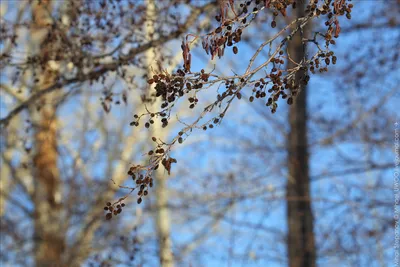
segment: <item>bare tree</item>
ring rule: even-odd
[[[156,5],[157,15],[151,14],[151,3],[130,1],[68,2],[65,13],[60,11],[58,2],[43,1],[27,2],[26,11],[35,15],[12,24],[7,17],[2,30],[2,40],[6,48],[0,56],[1,69],[9,73],[1,86],[2,92],[10,98],[0,123],[8,149],[12,143],[13,123],[18,123],[16,132],[21,143],[28,139],[27,145],[14,150],[3,158],[17,187],[1,194],[7,202],[4,224],[7,234],[13,237],[8,245],[15,248],[22,242],[31,244],[16,254],[38,248],[36,264],[45,266],[53,262],[68,266],[78,266],[92,257],[105,264],[117,264],[132,257],[140,264],[145,264],[147,255],[157,255],[164,266],[171,266],[174,262],[168,222],[171,200],[167,198],[166,173],[172,173],[178,160],[171,156],[176,145],[189,142],[188,137],[198,129],[209,130],[225,121],[232,106],[249,92],[248,102],[260,101],[274,114],[277,110],[279,100],[292,104],[301,92],[299,79],[308,80],[303,69],[319,68],[316,60],[333,62],[337,59],[329,49],[340,32],[339,16],[351,13],[352,6],[345,1],[311,2],[304,11],[304,15],[292,21],[288,18],[289,10],[295,10],[296,1],[222,1],[198,2],[166,1]],[[195,42],[202,43],[203,50],[218,65],[231,48],[234,55],[241,53],[242,37],[259,19],[272,18],[268,23],[273,34],[255,48],[244,69],[234,74],[219,73],[212,69],[196,65],[192,51]],[[225,211],[234,213],[244,195],[234,184],[238,178],[233,175],[223,175],[221,181],[229,185],[229,194],[217,192],[222,201],[228,201],[215,210],[210,207],[213,220],[204,226],[204,234],[224,219]],[[125,237],[135,240],[135,245],[150,241],[156,237],[147,231],[143,238],[128,235],[135,229],[148,230],[143,222],[143,208],[158,213],[158,249],[138,255],[131,251]],[[314,39],[303,41],[316,47],[316,53],[298,60],[291,58],[290,47],[310,22],[322,17],[327,27],[314,35]],[[22,38],[15,29],[29,29],[34,37],[35,24],[41,19],[46,20],[44,34],[36,44],[37,50],[20,52],[15,40]],[[19,220],[7,211],[15,205],[19,208],[18,214],[24,214],[26,221],[36,220],[40,226],[34,229],[38,236],[45,236],[47,230],[49,238],[39,240],[23,235],[24,229],[8,230]],[[134,206],[135,220],[121,228],[103,222],[104,213],[116,223],[124,220],[119,214],[127,208],[132,192],[139,193],[134,202],[144,203],[143,207]],[[165,68],[173,63],[177,50],[183,54],[183,67],[176,70]],[[178,106],[187,105],[191,111],[189,122],[176,115]],[[157,204],[155,209],[144,198],[155,183]],[[216,27],[202,29],[200,22],[203,15],[215,18]],[[181,127],[171,139],[164,128],[173,126],[175,119]],[[139,128],[122,128],[129,124],[151,129],[144,139]],[[253,188],[249,185],[248,194],[257,196],[267,187]],[[191,201],[208,201],[210,196],[203,193],[194,197]],[[154,18],[157,27],[153,35],[149,36],[151,26],[145,24]],[[113,255],[113,244],[121,250],[127,259]],[[201,96],[213,92],[211,102],[203,104]],[[21,189],[28,199],[21,203],[12,198],[20,195]],[[125,104],[130,107],[125,110],[138,114],[133,118],[119,109]],[[278,17],[288,22],[276,32]],[[195,246],[183,246],[182,255],[192,252]],[[154,48],[161,51],[157,62],[152,61]],[[148,150],[147,138],[150,134],[155,148]],[[170,41],[181,48],[168,50],[166,43]],[[31,116],[29,123],[16,119]],[[319,49],[318,42],[325,43],[325,50]],[[320,63],[323,73],[329,63]],[[285,68],[292,59],[298,64]],[[194,238],[200,243],[204,238],[200,235]],[[32,193],[29,183],[36,185]],[[230,257],[235,257],[233,249]]]
[[[133,127],[127,134],[125,125],[129,126],[129,122],[120,118],[116,132],[110,130],[106,117],[111,118],[111,105],[115,109],[123,103],[136,112],[146,109],[141,96],[146,94],[134,86],[147,87],[145,83],[133,81],[137,73],[146,73],[148,64],[139,59],[141,54],[152,48],[179,37],[188,27],[193,28],[199,14],[210,12],[215,4],[212,2],[202,6],[181,3],[191,10],[189,16],[182,16],[178,13],[157,17],[157,25],[163,25],[164,29],[157,29],[150,41],[145,38],[143,21],[148,18],[140,12],[146,7],[143,3],[135,4],[124,2],[113,8],[114,3],[81,3],[77,1],[65,3],[47,1],[45,2],[26,2],[14,25],[11,17],[5,18],[2,40],[9,49],[2,50],[2,69],[12,74],[1,85],[2,94],[18,102],[6,103],[11,107],[14,103],[23,109],[30,108],[29,118],[26,122],[12,115],[2,121],[10,124],[2,129],[2,135],[7,141],[7,153],[2,155],[2,170],[8,170],[2,177],[2,205],[4,197],[7,207],[2,208],[2,231],[12,236],[11,242],[5,241],[8,246],[22,255],[31,255],[33,247],[37,249],[36,259],[37,265],[44,266],[55,263],[67,266],[78,266],[100,251],[109,249],[105,244],[130,233],[134,227],[140,227],[140,216],[126,229],[113,231],[111,225],[104,225],[103,206],[116,195],[123,197],[117,190],[130,177],[126,175],[133,158],[140,154],[146,140],[135,135]],[[93,86],[94,90],[86,90],[85,82],[97,79],[93,73],[104,67],[111,72],[120,68],[117,76],[111,75]],[[95,172],[102,153],[106,153],[110,162],[103,175]],[[168,14],[179,2],[171,2],[157,7],[159,14]],[[175,60],[176,51],[167,49],[158,63]],[[112,58],[116,54],[124,55],[129,51],[133,52],[123,60],[132,61],[128,67],[116,64],[121,58]],[[8,211],[16,205],[24,213],[22,223]],[[86,140],[94,127],[98,127],[99,140],[93,144]],[[59,110],[75,101],[83,104],[75,109],[66,113]],[[24,45],[24,28],[30,28],[33,42]],[[96,32],[91,32],[90,25],[85,23],[85,17],[97,21]],[[111,92],[116,78],[127,87]],[[29,226],[25,229],[19,228],[34,219],[36,227],[33,233]],[[114,25],[114,10],[119,10],[120,25]],[[128,253],[138,254],[119,242],[114,242]],[[128,10],[138,14],[132,21],[126,14]],[[30,264],[31,257],[19,257],[19,261]],[[13,37],[22,43],[23,54],[17,47]],[[9,184],[3,184],[4,175],[12,176]],[[16,2],[9,2],[10,17]],[[124,37],[119,45],[114,42],[122,33]],[[97,237],[101,236],[105,243],[96,244]],[[28,198],[22,202],[16,201],[21,195]],[[20,243],[27,245],[23,249],[16,250]],[[133,47],[145,44],[135,52]],[[103,109],[102,115],[98,117],[99,108]],[[136,243],[144,241],[135,236]],[[93,105],[93,99],[102,100]],[[139,207],[135,214],[143,213]],[[176,19],[186,23],[176,24]],[[9,229],[16,224],[18,229]],[[70,231],[67,241],[66,231]],[[104,262],[114,262],[115,258]],[[63,113],[60,120],[58,112]],[[32,173],[34,181],[29,179]],[[118,142],[123,139],[123,146]],[[89,152],[90,158],[84,155]],[[110,164],[117,160],[118,164]],[[136,259],[140,262],[146,259]]]

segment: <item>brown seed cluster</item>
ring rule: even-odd
[[[104,209],[107,213],[106,214],[106,219],[108,220],[112,219],[113,216],[116,216],[121,213],[123,209],[125,206],[125,204],[121,202],[118,202],[114,204],[110,203],[112,202],[107,202],[105,206],[104,205]]]
[[[208,34],[204,37],[202,42],[202,46],[206,53],[211,56],[212,60],[216,55],[220,58],[224,55],[226,47],[230,47],[237,43],[241,42],[241,38],[243,31],[241,26],[235,27],[235,20],[225,20],[219,27],[215,29],[212,33]],[[238,53],[238,49],[235,45],[232,50],[236,54]]]
[[[351,13],[353,6],[353,4],[347,2],[342,0],[336,0],[318,1],[318,0],[313,2],[313,4],[309,4],[306,8],[306,12],[313,14],[317,16],[327,16],[327,19],[324,24],[328,27],[327,32],[325,36],[326,40],[326,45],[335,44],[335,40],[332,40],[332,36],[338,39],[341,29],[339,23],[338,16],[346,15],[347,19],[351,19]],[[320,5],[319,2],[323,2]]]
[[[207,54],[211,55],[212,60],[217,55],[220,59],[224,54],[225,48],[241,42],[243,31],[257,15],[261,10],[265,8],[274,10],[273,15],[274,15],[274,19],[271,24],[272,27],[276,27],[276,23],[275,19],[280,12],[284,16],[286,16],[286,9],[290,6],[295,7],[295,0],[281,0],[277,1],[265,0],[253,0],[243,1],[239,6],[239,11],[234,11],[233,0],[229,2],[235,16],[234,18],[228,19],[226,15],[227,10],[227,6],[221,6],[221,14],[216,16],[215,19],[221,24],[215,30],[205,36],[202,43],[203,47]],[[237,54],[239,50],[237,46],[233,46],[233,50],[234,54]],[[188,58],[187,54],[188,50],[187,48],[182,48],[185,54],[184,58]]]
[[[189,103],[189,108],[191,109],[195,108],[199,100],[197,96],[198,91],[202,89],[204,84],[209,81],[210,74],[206,73],[203,68],[199,73],[194,73],[190,74],[190,77],[186,77],[188,73],[185,70],[179,69],[176,73],[172,74],[166,73],[155,75],[150,79],[148,80],[148,84],[155,84],[155,92],[151,94],[153,98],[162,98],[161,106],[160,107],[161,111],[156,113],[148,113],[140,115],[134,114],[134,120],[129,124],[132,126],[139,126],[139,122],[142,117],[148,115],[148,119],[144,126],[148,128],[153,124],[156,117],[161,119],[162,127],[168,126],[171,110],[177,100],[182,97],[187,96],[187,100]]]
[[[208,129],[213,129],[215,125],[216,126],[221,123],[223,116],[224,118],[224,113],[220,113],[218,116],[211,119],[200,127],[205,131]],[[236,93],[239,94],[240,96],[240,93]]]
[[[191,59],[188,36],[182,44],[182,52],[184,61],[183,68],[171,74],[164,72],[154,75],[148,80],[148,84],[155,84],[152,97],[162,99],[161,112],[136,115],[131,125],[138,126],[140,119],[144,116],[149,116],[144,125],[147,129],[153,124],[155,119],[160,119],[163,127],[167,127],[172,108],[178,99],[186,97],[190,108],[195,108],[199,101],[198,92],[214,84],[220,84],[219,92],[214,103],[204,108],[203,113],[210,112],[215,106],[224,111],[200,126],[196,125],[190,125],[180,132],[171,144],[159,142],[154,137],[152,141],[157,142],[157,148],[148,152],[151,159],[145,173],[139,174],[144,168],[138,168],[134,175],[138,175],[140,189],[138,203],[142,202],[142,197],[148,194],[147,189],[151,173],[161,165],[170,173],[171,163],[176,163],[176,159],[168,156],[171,147],[175,142],[183,143],[185,137],[192,128],[211,129],[221,122],[231,101],[243,98],[242,89],[250,86],[252,89],[249,102],[261,99],[273,114],[277,111],[279,99],[284,99],[289,106],[293,104],[303,85],[307,85],[310,79],[308,71],[313,74],[327,71],[329,65],[337,63],[337,58],[329,48],[336,43],[334,39],[339,37],[340,27],[338,17],[344,15],[349,19],[353,5],[343,0],[330,0],[320,1],[316,0],[306,6],[305,24],[297,27],[296,31],[282,41],[279,49],[267,63],[268,72],[255,80],[251,80],[254,74],[247,72],[241,76],[237,75],[229,78],[221,78],[212,73],[207,73],[202,69],[199,73],[191,72]],[[296,8],[296,0],[246,0],[239,5],[239,10],[235,12],[232,1],[221,7],[221,14],[216,16],[219,26],[202,38],[202,47],[211,58],[224,56],[224,52],[227,47],[232,47],[233,54],[239,54],[238,44],[242,39],[242,35],[244,30],[262,9],[269,8],[272,12],[273,18],[271,22],[271,27],[276,28],[278,15],[286,16],[288,7]],[[317,44],[318,50],[312,58],[305,58],[290,68],[287,67],[288,63],[293,61],[284,50],[296,32],[301,32],[302,28],[311,18],[317,16],[326,17],[325,25],[328,27],[325,33],[317,33],[313,40],[304,40],[302,45],[306,46],[308,42]],[[235,17],[228,18],[226,11],[230,4]],[[321,36],[325,45],[324,51],[320,48],[319,43]],[[227,3],[225,0],[220,3]],[[221,90],[224,84],[225,89]]]
[[[179,98],[188,95],[189,107],[194,109],[198,103],[197,93],[209,81],[210,75],[201,70],[201,73],[196,74],[190,73],[190,64],[191,60],[190,51],[188,43],[188,36],[182,44],[182,48],[184,60],[184,68],[179,70],[173,74],[165,73],[157,74],[148,80],[149,85],[155,83],[155,90],[154,97],[161,97],[163,101],[161,105],[162,112],[156,113],[152,113],[144,126],[148,129],[154,122],[154,116],[161,117],[162,126],[167,127],[172,107]],[[289,7],[296,8],[296,2],[290,0],[266,1],[252,1],[250,0],[240,4],[240,12],[233,19],[229,19],[222,13],[215,18],[221,24],[214,31],[206,35],[203,39],[202,45],[207,54],[211,54],[212,58],[217,55],[222,58],[226,47],[232,46],[233,53],[236,54],[240,51],[235,44],[241,41],[241,37],[244,28],[248,26],[247,19],[251,19],[250,14],[254,16],[264,7],[272,9],[274,18],[271,26],[276,27],[275,19],[281,14],[286,17],[286,9]],[[323,3],[315,0],[312,4],[307,6],[306,10],[309,14],[327,16],[326,24],[328,28],[327,32],[324,36],[326,43],[327,52],[319,55],[314,61],[308,62],[304,62],[300,69],[309,70],[314,73],[317,68],[321,72],[327,71],[327,66],[331,64],[336,64],[337,58],[328,49],[329,45],[336,43],[331,36],[337,37],[340,31],[339,21],[337,20],[337,16],[350,13],[352,6],[344,1],[336,1],[328,0]],[[283,55],[284,51],[280,51],[279,56],[270,61],[274,65],[270,74],[264,77],[268,82],[264,83],[260,82],[256,84],[255,89],[249,100],[251,102],[256,98],[262,98],[266,97],[266,91],[271,94],[266,104],[271,107],[271,111],[275,113],[277,106],[276,101],[281,97],[286,100],[289,104],[293,103],[293,98],[298,93],[299,87],[293,83],[293,77],[289,78],[284,75],[284,67],[285,61]],[[227,84],[231,84],[227,90],[217,96],[217,101],[221,102],[225,97],[235,93],[238,99],[242,97],[241,93],[232,89],[235,85],[235,80],[226,81]],[[139,126],[139,121],[142,116],[135,115],[135,119],[130,125]],[[306,75],[302,78],[304,83],[308,82],[310,76]],[[324,61],[324,66],[320,67],[320,60]],[[284,92],[285,88],[290,91],[290,95]],[[272,86],[266,87],[271,82]],[[203,125],[203,129],[208,128]],[[189,73],[191,77],[187,77]],[[181,138],[179,142],[183,142]]]
[[[144,197],[146,197],[149,193],[149,189],[153,187],[154,183],[152,176],[151,178],[153,172],[159,168],[160,164],[164,167],[166,171],[170,174],[172,165],[173,163],[177,163],[176,159],[169,156],[167,150],[162,147],[168,145],[162,142],[158,142],[157,137],[152,137],[152,141],[157,143],[157,147],[155,150],[151,150],[147,153],[150,157],[150,163],[148,166],[144,166],[138,165],[130,167],[127,173],[135,183],[135,187],[131,188],[131,192],[123,198],[121,198],[115,203],[111,205],[110,201],[104,209],[110,212],[106,214],[106,218],[110,219],[114,213],[115,216],[120,213],[123,206],[125,206],[122,202],[126,197],[136,189],[137,189],[137,202],[138,204],[142,203]],[[116,214],[115,213],[115,210],[117,210]],[[117,208],[114,207],[117,205]],[[183,135],[183,131],[181,135]]]
[[[337,57],[335,56],[333,51],[328,51],[330,52],[324,53],[323,52],[318,55],[318,57],[311,61],[310,61],[309,65],[310,65],[309,69],[311,73],[315,74],[317,69],[318,69],[320,73],[322,73],[328,71],[328,67],[332,62],[332,64],[336,64],[337,60]],[[323,65],[325,67],[321,67],[322,63]]]
[[[153,187],[153,179],[149,175],[145,175],[141,173],[140,168],[142,166],[138,165],[140,166],[134,166],[130,168],[127,174],[130,176],[137,186],[141,187],[137,195],[142,196],[143,194],[145,189]],[[162,154],[165,152],[163,151],[155,150],[157,154]],[[158,168],[158,165],[157,165],[152,169],[155,170]]]

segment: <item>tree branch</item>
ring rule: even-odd
[[[156,47],[174,39],[178,38],[181,34],[186,32],[196,21],[199,15],[204,12],[209,12],[216,6],[217,2],[212,2],[193,10],[186,21],[175,31],[167,35],[151,41],[130,51],[128,55],[120,57],[117,61],[109,64],[104,64],[101,68],[91,72],[83,76],[65,80],[58,82],[51,86],[34,94],[27,100],[15,108],[4,118],[0,120],[0,126],[3,128],[7,126],[11,119],[22,111],[26,109],[37,100],[42,97],[42,96],[54,91],[59,90],[65,86],[76,83],[96,79],[108,72],[116,70],[121,66],[121,63],[127,62],[140,54],[153,47]]]

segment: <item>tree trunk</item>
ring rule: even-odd
[[[308,145],[307,140],[307,87],[302,83],[302,79],[306,73],[303,71],[299,71],[296,76],[296,84],[299,84],[301,92],[296,98],[292,106],[290,106],[289,115],[290,131],[288,137],[288,168],[289,178],[286,186],[287,208],[288,236],[287,246],[288,252],[288,261],[290,267],[312,267],[316,266],[316,254],[313,227],[313,217],[311,205],[310,186]],[[288,50],[291,57],[295,62],[299,63],[304,57],[305,50],[302,44],[302,36],[299,31],[289,43]],[[297,7],[294,11],[294,17],[303,17],[305,12],[305,5],[299,1]],[[303,36],[307,35],[309,23],[303,29]],[[289,61],[289,67],[294,67],[293,63]]]
[[[159,249],[159,255],[160,265],[164,267],[174,267],[174,258],[172,252],[172,244],[170,236],[170,214],[168,208],[168,191],[165,173],[161,167],[154,171],[156,200],[156,224]],[[147,37],[149,40],[153,39],[153,34],[155,29],[154,24],[156,20],[156,6],[154,0],[147,0],[147,7],[146,11],[148,20],[146,23],[146,27]],[[155,51],[155,47],[146,51],[146,58],[148,66],[148,77],[150,77],[158,70],[157,59],[157,54]],[[155,122],[152,127],[152,135],[161,139],[167,137],[166,131],[161,126],[159,122]],[[152,105],[154,109],[158,109],[160,106],[160,101],[156,100]],[[150,85],[148,95],[154,90]]]
[[[35,213],[34,219],[35,227],[34,241],[35,243],[35,262],[38,267],[62,266],[62,255],[65,247],[63,231],[61,229],[61,211],[60,206],[61,196],[59,182],[59,171],[57,162],[58,158],[57,145],[57,128],[56,110],[53,104],[54,97],[51,93],[39,100],[38,109],[32,110],[32,121],[35,127],[35,154],[33,160],[34,169],[35,189],[34,195]],[[33,5],[32,13],[34,20],[32,30],[32,42],[35,52],[43,55],[50,56],[55,44],[52,42],[44,42],[46,35],[51,29],[51,19],[48,12],[51,12],[52,5],[51,1],[44,1],[42,0],[40,4],[36,1]],[[57,74],[46,65],[42,71],[37,69],[38,77],[37,90],[41,90],[52,85],[55,81]]]

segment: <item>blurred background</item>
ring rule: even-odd
[[[126,200],[122,213],[106,221],[103,206],[128,194],[130,190],[117,185],[130,187],[134,183],[127,174],[130,166],[146,162],[146,152],[153,148],[152,136],[169,141],[184,127],[197,118],[206,104],[213,102],[220,89],[218,84],[198,94],[199,104],[192,110],[186,101],[177,102],[171,123],[165,128],[154,126],[149,129],[129,126],[134,114],[142,114],[147,106],[155,111],[159,107],[146,98],[151,90],[146,79],[160,69],[171,72],[182,66],[181,43],[186,33],[204,35],[219,25],[215,18],[220,12],[220,3],[211,1],[117,1],[21,1],[2,0],[0,7],[1,22],[0,33],[0,118],[7,118],[11,111],[22,104],[25,108],[1,127],[0,262],[2,266],[314,266],[392,266],[395,258],[394,241],[395,234],[394,199],[395,126],[398,121],[399,85],[400,1],[354,0],[350,20],[341,17],[341,35],[331,47],[337,57],[337,64],[328,66],[330,71],[313,74],[297,105],[289,106],[282,100],[275,115],[258,98],[250,104],[251,88],[242,89],[242,100],[234,100],[221,125],[205,131],[197,129],[181,144],[175,146],[171,154],[177,161],[169,176],[165,170],[157,170],[155,184],[141,204],[137,204],[136,190]],[[192,44],[192,71],[204,70],[220,76],[228,76],[244,72],[252,55],[263,42],[276,34],[299,14],[290,10],[286,17],[278,16],[276,29],[269,26],[275,14],[269,10],[262,10],[243,32],[237,55],[228,47],[223,58],[211,60],[201,48],[201,39]],[[323,31],[325,20],[314,19],[308,27],[308,33]],[[296,253],[288,253],[292,249],[305,251],[309,261],[296,263]],[[266,47],[256,59],[256,66],[270,58]],[[249,2],[249,9],[257,5],[256,1],[237,1],[234,6]],[[310,44],[306,53],[312,54],[316,47]],[[292,141],[297,138],[301,144],[300,150]],[[46,88],[50,91],[31,100]],[[305,53],[289,47],[293,53]]]

